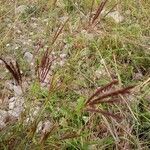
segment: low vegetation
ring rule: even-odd
[[[146,150],[150,149],[150,54],[150,28],[149,24],[150,20],[150,2],[147,0],[142,1],[126,0],[119,1],[115,0],[42,0],[38,1],[32,0],[17,0],[15,1],[1,1],[0,4],[0,63],[0,121],[0,149],[52,149],[75,150],[110,150],[114,149],[118,150],[125,149]]]

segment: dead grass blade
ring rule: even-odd
[[[17,61],[16,62],[16,68],[18,75],[20,83],[22,83],[22,77],[20,69],[20,67]]]
[[[44,82],[49,72],[54,61],[55,60],[58,58],[53,58],[51,57],[50,59],[50,52],[48,48],[47,48],[46,52],[45,50],[43,57],[42,55],[41,63],[39,65],[37,62],[37,70],[36,68],[37,72],[38,78],[40,82]]]
[[[80,136],[81,135],[79,135],[76,133],[68,133],[64,135],[60,138],[60,140],[64,140],[76,138]]]
[[[104,18],[111,12],[112,12],[114,8],[119,4],[117,3],[102,17]]]
[[[51,129],[49,130],[51,131],[48,131],[42,134],[40,141],[40,144],[43,145],[44,145],[44,144],[53,131],[57,128],[57,127],[56,123],[55,125],[53,125]]]
[[[105,0],[101,2],[97,10],[95,15],[94,16],[92,20],[92,24],[94,24],[97,19],[100,15],[102,11],[104,8],[104,7],[106,4],[108,0]]]
[[[64,23],[61,28],[61,25],[56,32],[52,41],[52,46],[54,44],[60,34],[64,28],[69,19],[69,17]]]
[[[0,60],[2,60],[5,65],[5,66],[10,73],[11,73],[17,84],[21,86],[22,82],[22,78],[19,65],[16,60],[16,67],[11,61],[9,65],[4,59],[0,58]]]
[[[116,103],[121,102],[121,100],[116,98],[117,99],[112,99],[114,98],[108,100],[104,100],[106,99],[100,101],[101,105],[103,103],[112,104]]]
[[[90,10],[89,21],[89,25],[90,25],[92,17],[93,8],[95,0],[92,0],[91,9]]]
[[[109,112],[104,111],[99,109],[91,108],[87,108],[86,111],[94,113],[99,113],[103,115],[108,118],[111,117],[115,119],[119,120],[122,118],[120,116]]]

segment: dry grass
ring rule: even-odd
[[[7,81],[15,80],[18,85],[22,87],[23,93],[22,97],[25,101],[24,106],[24,110],[15,121],[11,118],[6,117],[7,126],[1,129],[0,138],[0,149],[66,149],[73,150],[77,149],[84,150],[92,149],[96,150],[101,149],[149,149],[149,145],[150,135],[149,131],[150,125],[150,104],[149,99],[150,81],[149,72],[150,74],[149,32],[149,1],[134,2],[133,0],[129,3],[125,0],[119,2],[106,0],[102,1],[88,0],[78,1],[64,0],[44,1],[28,1],[23,0],[19,1],[12,1],[0,2],[0,18],[2,23],[0,26],[1,31],[0,36],[1,40],[0,45],[1,50],[0,77],[0,86],[1,90],[0,97],[4,106],[2,111],[9,111],[9,107],[3,103],[16,95],[6,87]],[[117,23],[110,15],[112,11],[120,13],[124,18],[122,22]],[[24,55],[25,52],[30,52],[33,56],[32,64],[26,61]],[[16,59],[12,62],[6,62],[9,57]],[[18,10],[19,6],[26,7],[24,10]],[[48,85],[41,86],[46,80],[48,80]],[[38,106],[38,112],[34,112]],[[51,123],[46,125],[47,120]],[[7,68],[9,73],[5,72]],[[26,82],[27,87],[24,86]]]

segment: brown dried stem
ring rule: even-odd
[[[118,81],[117,80],[113,80],[113,81],[106,85],[100,88],[89,98],[85,104],[85,106],[84,110],[87,111],[95,113],[100,113],[105,116],[108,117],[112,117],[116,119],[121,119],[120,116],[117,115],[106,111],[104,111],[96,107],[96,104],[100,104],[104,103],[109,104],[113,104],[119,102],[121,102],[120,98],[119,100],[119,95],[122,94],[130,93],[128,92],[135,86],[129,86],[125,88],[120,89],[112,91],[110,91],[110,89],[113,85],[118,83]],[[106,91],[107,90],[108,92],[103,93],[103,91]],[[97,96],[98,98],[92,99]],[[101,96],[98,97],[98,95],[99,95]]]
[[[99,94],[104,90],[105,90],[113,85],[118,83],[118,81],[117,80],[113,80],[113,81],[109,83],[103,87],[99,88],[87,101],[86,104],[88,104],[93,98]]]
[[[64,23],[62,26],[63,27],[59,27],[56,32],[52,41],[52,45],[53,45],[62,31],[69,19],[69,17]]]
[[[104,111],[100,109],[90,108],[88,108],[85,110],[93,113],[100,113],[105,116],[107,117],[111,117],[116,119],[119,120],[122,118],[118,115],[108,112]]]
[[[10,73],[11,73],[17,84],[21,86],[22,82],[22,78],[19,65],[16,60],[16,67],[11,61],[9,65],[3,58],[0,58],[0,60],[2,60],[5,65],[5,66]]]
[[[93,105],[98,104],[100,103],[102,99],[107,98],[111,96],[115,96],[121,94],[129,93],[129,89],[130,91],[133,87],[134,89],[134,86],[131,86],[124,88],[114,91],[106,93],[105,93],[99,97],[95,99],[90,102],[89,101],[89,105]]]
[[[104,7],[106,4],[108,0],[103,0],[105,1],[101,2],[97,10],[95,15],[94,16],[92,20],[92,24],[94,24],[97,19],[100,15],[102,11],[104,8]]]

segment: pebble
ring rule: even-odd
[[[95,72],[96,79],[97,77],[98,79],[105,75],[106,75],[106,70],[105,72],[104,68],[98,68]]]
[[[6,125],[5,120],[8,115],[8,112],[4,110],[0,110],[0,129],[4,128]]]
[[[33,54],[29,53],[31,52],[26,52],[24,55],[24,59],[29,63],[31,63],[33,59]]]
[[[10,110],[14,109],[15,105],[15,101],[13,101],[9,103],[9,109],[12,109]]]
[[[19,116],[23,110],[24,99],[21,97],[13,97],[9,99],[9,109],[8,114],[9,112],[10,116],[16,117],[20,117]]]
[[[113,18],[116,23],[119,23],[123,21],[124,19],[123,15],[122,17],[121,14],[117,11],[113,11],[115,12],[110,12],[108,15],[108,16]]]
[[[49,120],[48,120],[44,122],[43,126],[42,133],[46,133],[49,132],[52,124]]]
[[[22,90],[20,86],[18,86],[14,85],[13,87],[15,95],[16,96],[21,96],[22,94]]]
[[[8,111],[9,115],[10,116],[14,116],[12,117],[18,118],[23,110],[23,107],[17,107],[13,109]]]
[[[133,79],[136,80],[141,80],[143,76],[142,73],[136,73],[133,75]]]
[[[13,86],[14,86],[12,81],[6,81],[5,84],[6,88],[10,90],[13,90]]]
[[[61,59],[66,58],[67,55],[64,53],[62,54],[60,54],[60,58],[63,58]]]

